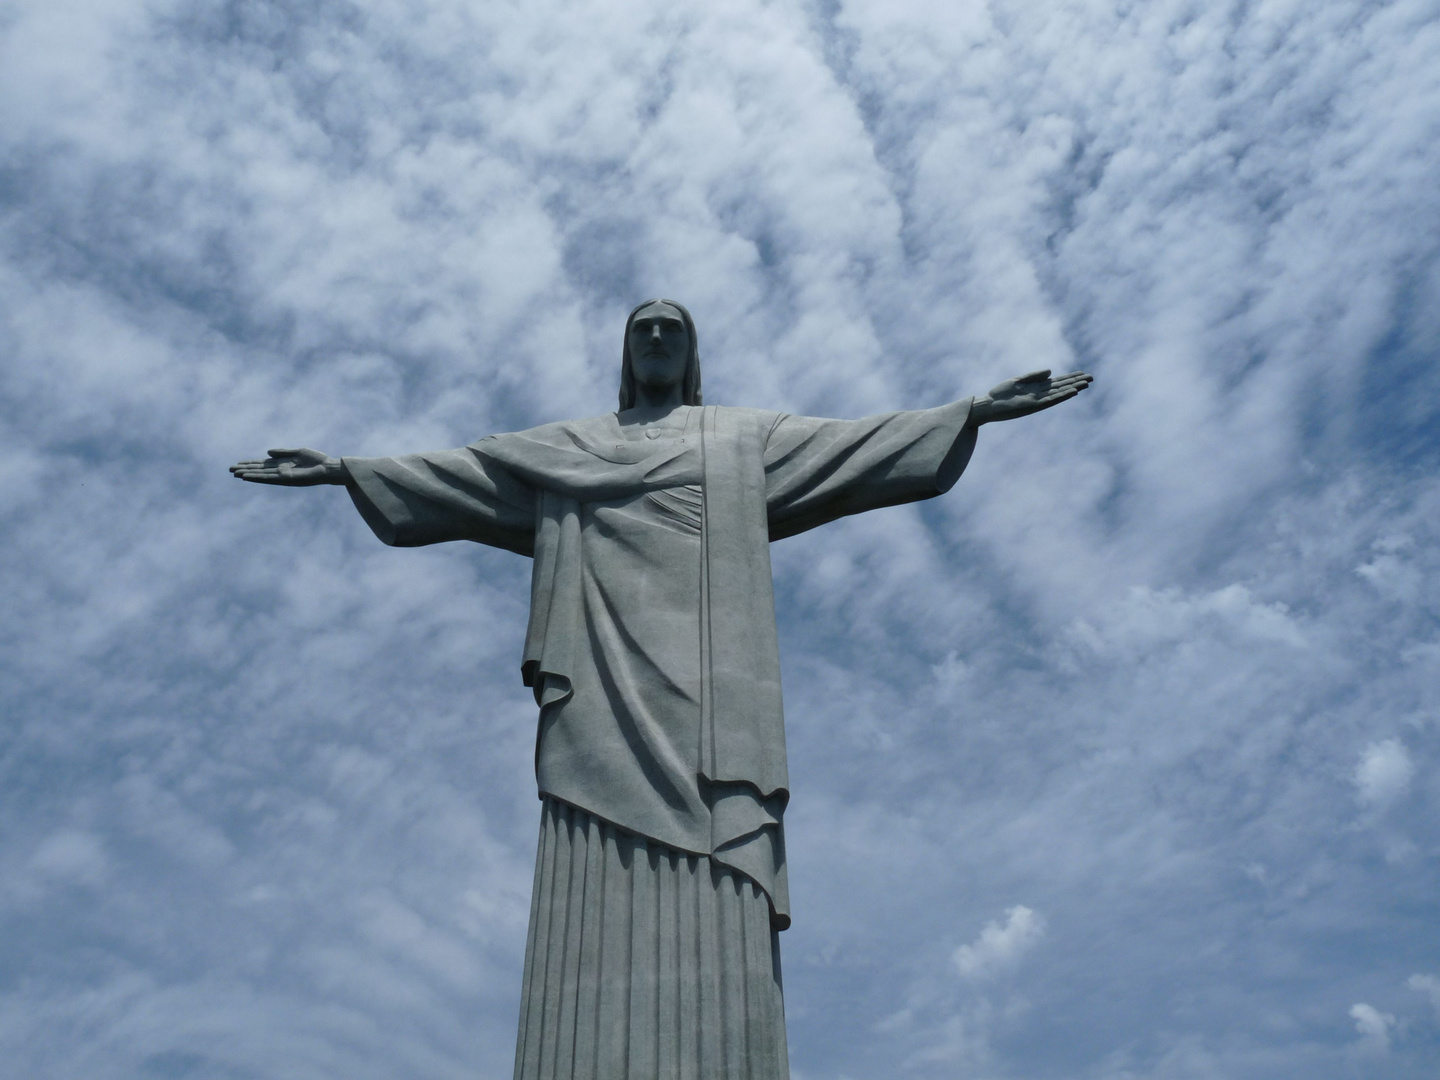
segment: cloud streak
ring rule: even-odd
[[[1006,911],[1004,925],[994,921],[988,923],[973,943],[960,946],[953,955],[952,959],[961,976],[967,979],[982,979],[1012,966],[1044,936],[1044,920],[1032,910],[1022,905],[1016,905]]]
[[[74,3],[15,4],[0,37],[0,496],[0,716],[0,1045],[8,1062],[37,1077],[503,1077],[509,1070],[533,849],[532,705],[515,672],[528,593],[525,561],[492,550],[381,550],[339,493],[242,489],[223,467],[274,444],[374,455],[435,447],[613,406],[623,314],[639,297],[673,294],[697,314],[708,400],[841,416],[936,404],[1036,367],[1093,369],[1096,388],[1061,410],[984,432],[971,470],[944,500],[857,518],[774,546],[795,793],[789,820],[796,925],[784,939],[792,1062],[806,1078],[925,1076],[1337,1078],[1430,1076],[1440,1038],[1421,973],[1440,969],[1424,914],[1436,893],[1440,564],[1436,347],[1440,342],[1440,13],[1432,2],[1189,4],[847,2],[670,6],[635,0],[557,4]]]

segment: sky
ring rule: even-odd
[[[855,517],[773,545],[793,791],[787,820],[794,927],[781,936],[795,1080],[1431,1080],[1440,1066],[1440,1],[1322,0],[711,0],[372,0],[6,0],[0,8],[0,1009],[0,1057],[16,1077],[68,1080],[488,1080],[510,1076],[538,813],[532,767],[535,708],[517,672],[530,586],[525,558],[469,544],[390,550],[371,536],[341,490],[241,486],[225,466],[278,446],[367,456],[460,446],[488,433],[613,410],[625,312],[655,294],[686,302],[697,320],[707,402],[847,417],[941,404],[1036,368],[1092,371],[1094,388],[1056,410],[982,430],[971,468],[944,498]]]

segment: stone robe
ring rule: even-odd
[[[948,489],[967,465],[976,438],[967,399],[938,408],[843,421],[716,406],[682,408],[653,437],[614,414],[488,437],[461,449],[384,458],[345,458],[351,497],[380,540],[399,547],[469,539],[533,557],[532,605],[521,671],[541,707],[535,762],[539,793],[678,852],[707,856],[753,880],[767,896],[774,929],[790,924],[782,830],[788,789],[778,657],[768,543],[860,511],[929,498]]]

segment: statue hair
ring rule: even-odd
[[[622,358],[622,366],[619,395],[619,407],[622,412],[635,406],[636,398],[636,387],[633,372],[629,334],[636,316],[641,310],[655,304],[669,305],[679,312],[689,336],[689,347],[685,372],[682,384],[682,404],[689,406],[698,406],[703,403],[701,387],[701,372],[698,351],[698,341],[693,319],[687,308],[675,301],[662,298],[656,298],[641,303],[632,310],[626,320]]]

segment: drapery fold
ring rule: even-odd
[[[709,856],[749,876],[768,894],[776,927],[790,925],[783,827],[789,785],[768,543],[846,515],[931,497],[953,485],[976,445],[969,398],[934,409],[842,421],[715,405],[678,411],[684,426],[652,441],[613,414],[488,437],[462,449],[390,458],[346,458],[350,494],[380,539],[402,547],[465,538],[533,556],[532,601],[521,671],[542,709],[535,761],[542,794],[552,794],[673,848]],[[697,546],[672,543],[678,510],[664,495],[696,488],[702,504]],[[662,578],[669,583],[664,632],[652,632],[640,653],[620,646],[661,610],[635,598]],[[649,497],[669,525],[634,506]],[[589,682],[577,693],[575,679],[583,672]],[[661,561],[632,558],[638,550]]]
[[[765,474],[762,454],[765,415],[710,406],[702,409],[701,442],[705,505],[700,592],[701,692],[700,776],[713,785],[736,784],[753,786],[760,801],[778,801],[781,811],[789,796],[778,647],[769,546]],[[760,818],[739,834],[725,828],[717,814],[713,851],[764,824]]]
[[[580,504],[639,490],[665,490],[677,481],[700,484],[703,499],[697,627],[701,665],[697,778],[702,799],[711,810],[707,842],[687,844],[667,835],[656,840],[711,856],[752,877],[766,893],[778,929],[791,922],[781,820],[789,796],[779,664],[769,552],[765,473],[760,447],[774,414],[707,406],[699,411],[698,438],[650,453],[608,436],[605,424],[566,425],[563,436],[540,439],[528,433],[490,437],[476,445],[476,452],[528,480],[546,479],[537,499],[531,613],[521,671],[543,709],[561,708],[570,692],[577,653],[587,632],[580,578],[586,538],[580,526]]]
[[[514,1076],[524,1080],[787,1080],[788,1068],[778,942],[763,893],[754,882],[698,854],[678,852],[629,833],[556,800],[546,798],[542,815]]]

